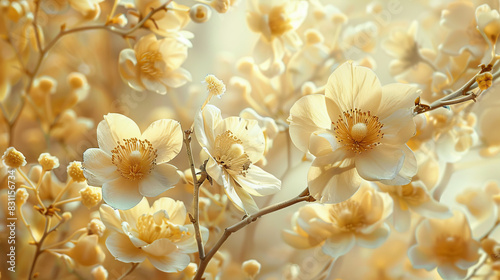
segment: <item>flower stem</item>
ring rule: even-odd
[[[212,249],[208,252],[204,259],[201,259],[200,262],[199,267],[195,276],[193,280],[201,280],[204,272],[207,266],[211,259],[221,247],[229,237],[232,233],[236,232],[250,224],[254,222],[259,218],[263,216],[291,206],[300,202],[306,201],[311,202],[316,200],[311,196],[310,196],[308,188],[307,188],[296,197],[286,201],[270,206],[264,208],[258,212],[249,216],[248,216],[239,222],[225,229],[223,235],[219,239]]]

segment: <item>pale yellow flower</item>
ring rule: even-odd
[[[296,49],[301,45],[301,41],[296,31],[298,27],[302,24],[307,14],[308,3],[306,1],[294,0],[290,1],[286,0],[249,0],[250,7],[247,16],[247,22],[251,30],[261,35],[254,50],[254,57],[257,64],[267,63],[264,68],[269,68],[274,63],[280,62],[285,54],[285,47]]]
[[[74,247],[62,249],[49,249],[52,253],[65,255],[71,258],[71,260],[81,265],[86,266],[92,266],[97,264],[101,264],[105,258],[105,254],[101,248],[98,242],[98,235],[88,235],[84,234],[75,242]]]
[[[313,162],[308,174],[308,184],[310,192],[318,201],[334,203],[344,201],[353,195],[359,187],[362,178],[371,181],[380,181],[385,184],[396,185],[408,184],[417,171],[417,164],[414,154],[405,143],[415,134],[416,129],[412,109],[417,93],[416,88],[403,84],[390,84],[382,87],[377,77],[370,69],[346,63],[338,68],[329,78],[325,94],[306,95],[293,105],[290,111],[290,136],[294,144],[303,152],[309,152],[316,157]]]
[[[97,135],[99,148],[91,148],[84,152],[83,159],[84,174],[91,186],[102,186],[102,195],[105,202],[114,207],[121,209],[128,209],[138,204],[144,196],[151,197],[157,196],[177,183],[180,177],[175,166],[166,163],[178,154],[182,146],[182,131],[179,123],[175,121],[166,119],[159,120],[153,123],[141,134],[140,130],[134,121],[120,114],[107,114],[97,127]]]
[[[418,28],[417,22],[415,20],[406,31],[399,30],[392,32],[389,38],[383,44],[384,50],[396,60],[392,60],[389,66],[390,68],[391,75],[395,76],[401,74],[412,67],[416,67],[422,61],[419,50],[419,46],[416,40],[416,35]]]
[[[165,38],[158,41],[154,34],[150,34],[143,37],[135,44],[134,49],[125,49],[120,52],[119,64],[120,74],[124,81],[132,88],[139,91],[150,90],[162,94],[166,94],[168,88],[176,88],[184,85],[187,81],[191,81],[191,74],[185,69],[180,67],[187,57],[187,45],[173,38]]]
[[[344,255],[350,251],[355,245],[368,248],[375,248],[381,245],[388,237],[390,233],[390,229],[386,222],[386,220],[392,212],[392,202],[388,195],[379,193],[369,186],[363,186],[357,193],[348,200],[337,204],[323,205],[318,204],[305,206],[308,210],[294,218],[295,222],[294,232],[290,231],[284,231],[283,236],[285,241],[294,247],[302,249],[315,246],[321,243],[323,252],[328,255],[334,257],[339,257]]]
[[[220,110],[214,106],[208,104],[195,118],[194,130],[198,141],[207,155],[208,162],[206,168],[208,174],[218,185],[222,186],[228,196],[237,208],[248,213],[253,213],[259,210],[251,195],[258,196],[270,195],[278,191],[281,186],[281,181],[254,164],[262,158],[265,147],[265,140],[264,135],[256,120],[247,120],[236,117],[222,119]]]
[[[472,238],[470,227],[463,213],[455,212],[453,217],[445,220],[427,219],[420,223],[416,230],[416,238],[417,244],[413,245],[408,251],[408,255],[412,264],[416,268],[423,268],[429,271],[437,267],[438,274],[445,279],[464,279],[467,275],[469,268],[476,264],[479,259],[478,251],[480,246],[479,242]]]
[[[477,25],[478,30],[491,45],[495,45],[497,41],[498,37],[500,33],[500,13],[496,10],[492,10],[488,4],[484,4],[478,7],[477,7],[475,12]]]
[[[426,187],[421,181],[414,181],[409,184],[401,186],[391,186],[380,184],[378,186],[380,190],[389,194],[393,200],[394,204],[392,219],[394,224],[394,228],[398,231],[403,232],[407,231],[411,225],[411,214],[410,210],[417,213],[422,216],[430,218],[450,218],[452,215],[447,206],[438,202],[431,196]]]
[[[167,11],[162,10],[155,13],[144,25],[147,28],[158,35],[166,37],[175,37],[180,40],[182,40],[186,43],[190,42],[186,39],[192,36],[192,34],[185,31],[180,31],[190,22],[189,11],[189,7],[178,4],[174,1],[171,1],[167,6]],[[152,9],[155,9],[169,1],[167,0],[135,0],[135,7],[143,17],[150,13]]]
[[[170,198],[162,197],[154,202],[150,208],[147,198],[143,198],[139,204],[128,210],[114,210],[107,205],[102,205],[100,209],[101,218],[106,227],[112,231],[111,235],[106,239],[106,245],[111,254],[119,261],[127,263],[141,263],[147,259],[158,269],[164,272],[176,272],[184,270],[190,263],[189,253],[197,252],[197,246],[193,224],[187,223],[187,213],[183,202],[174,200]],[[208,229],[200,227],[204,243],[208,238]]]

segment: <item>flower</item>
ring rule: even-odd
[[[134,49],[125,49],[120,52],[119,63],[119,67],[121,78],[132,88],[139,91],[150,90],[162,94],[166,94],[167,87],[176,88],[184,85],[187,81],[191,81],[191,74],[186,70],[180,67],[187,57],[187,45],[173,38],[165,38],[157,41],[155,34],[150,34],[143,37],[135,44]]]
[[[154,33],[164,37],[168,37],[177,36],[180,40],[180,36],[189,37],[193,34],[185,31],[181,31],[189,22],[190,18],[187,6],[181,5],[171,0],[167,7],[167,10],[161,10],[155,13],[150,19],[145,22],[144,27],[148,28]],[[169,0],[135,0],[135,6],[140,13],[142,17],[146,16],[154,9],[156,9],[165,4]]]
[[[267,63],[266,69],[281,61],[285,53],[285,47],[296,49],[302,44],[296,30],[303,22],[307,14],[308,3],[306,1],[264,0],[251,0],[249,12],[247,14],[247,22],[250,28],[253,32],[260,33],[260,38],[255,47],[254,54],[257,64]]]
[[[478,250],[481,245],[471,237],[471,230],[466,218],[462,213],[456,212],[453,217],[445,220],[428,219],[419,224],[416,230],[416,236],[417,244],[413,245],[408,251],[408,255],[412,264],[416,268],[423,268],[429,271],[437,267],[439,275],[443,278],[448,279],[464,279],[467,275],[467,270],[479,260]]]
[[[128,210],[114,210],[107,205],[102,205],[100,209],[101,218],[106,227],[112,231],[106,241],[106,245],[111,254],[121,262],[130,263],[141,263],[147,258],[156,268],[164,272],[176,272],[184,270],[190,262],[189,253],[197,252],[197,246],[193,224],[184,224],[187,220],[187,214],[184,204],[180,201],[175,201],[170,198],[162,197],[149,206],[147,199],[143,198],[139,204]],[[200,227],[204,243],[208,238],[208,229]]]
[[[317,201],[335,203],[344,201],[353,195],[359,187],[362,178],[369,181],[380,181],[385,184],[398,185],[408,184],[417,170],[415,156],[405,143],[415,134],[416,129],[412,109],[418,91],[413,86],[402,84],[392,84],[381,87],[379,80],[370,69],[346,63],[338,68],[330,77],[326,85],[325,94],[305,95],[292,106],[288,120],[290,124],[290,136],[294,144],[303,152],[309,152],[316,157],[308,173],[308,186],[311,194]]]
[[[371,248],[375,248],[379,246],[389,237],[390,229],[385,221],[392,212],[392,202],[388,195],[380,193],[370,187],[365,185],[352,197],[348,200],[337,204],[315,204],[303,207],[309,209],[295,218],[295,232],[289,231],[283,231],[283,239],[289,244],[297,248],[303,249],[316,246],[318,244],[322,244],[322,249],[325,254],[334,257],[339,257],[349,252],[356,244],[362,247]]]
[[[489,42],[493,47],[496,43],[500,32],[500,13],[496,10],[492,10],[488,4],[484,4],[478,7],[477,7],[475,12],[478,31],[482,34],[485,39],[489,41]]]
[[[153,122],[142,134],[134,121],[120,114],[109,113],[98,125],[97,134],[99,148],[92,148],[85,151],[83,157],[84,173],[89,185],[96,186],[102,186],[102,195],[105,202],[114,207],[121,209],[128,209],[138,204],[144,196],[155,197],[173,186],[180,179],[175,166],[166,163],[178,154],[182,147],[182,131],[179,123],[173,120],[164,119]]]
[[[208,162],[206,166],[207,173],[218,185],[223,186],[226,193],[237,208],[248,213],[254,213],[258,211],[258,207],[250,195],[261,196],[272,194],[278,191],[281,186],[281,181],[274,176],[253,164],[262,158],[265,146],[265,141],[263,133],[256,120],[247,120],[236,117],[222,119],[220,110],[214,106],[208,104],[195,118],[194,130],[199,143],[207,154]]]
[[[64,258],[63,254],[69,256],[72,260],[81,265],[86,266],[93,266],[99,264],[103,262],[105,258],[105,254],[101,248],[99,244],[97,235],[88,235],[84,234],[75,242],[74,247],[70,248],[58,249],[47,249],[53,253]]]

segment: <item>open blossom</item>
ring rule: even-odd
[[[299,214],[294,216],[294,231],[283,231],[283,239],[290,245],[300,249],[304,249],[322,244],[322,249],[324,253],[333,257],[339,257],[349,252],[356,244],[362,247],[371,248],[375,248],[381,245],[388,237],[390,233],[390,229],[385,221],[392,212],[392,203],[388,195],[380,193],[368,186],[363,186],[355,195],[348,200],[337,204],[325,204],[327,205],[314,204],[308,205],[299,210]]]
[[[109,113],[98,125],[97,134],[99,148],[91,148],[84,152],[83,159],[84,174],[91,186],[102,186],[102,194],[104,201],[115,208],[128,209],[138,204],[144,196],[155,197],[173,186],[180,178],[176,167],[167,163],[177,155],[182,147],[182,133],[180,125],[177,121],[165,119],[159,120],[153,123],[141,134],[140,130],[134,121],[120,114]]]
[[[170,198],[162,197],[154,202],[150,208],[147,198],[143,198],[139,204],[128,210],[115,210],[107,205],[102,205],[100,209],[101,218],[106,227],[112,231],[111,235],[106,239],[106,245],[111,254],[121,262],[130,263],[141,263],[147,258],[156,268],[164,272],[175,272],[184,270],[190,262],[189,253],[197,252],[197,246],[193,224],[184,224],[187,220],[187,213],[183,202],[174,200]],[[201,234],[204,242],[208,239],[208,229],[200,227]]]
[[[390,84],[382,87],[377,77],[370,69],[346,63],[338,68],[330,77],[326,85],[325,94],[306,95],[293,105],[290,111],[290,136],[294,144],[303,152],[309,152],[316,157],[308,173],[308,184],[310,192],[317,201],[334,203],[344,201],[353,195],[359,187],[362,178],[371,181],[380,181],[385,184],[398,185],[408,184],[417,171],[415,156],[405,143],[414,135],[416,130],[412,110],[417,93],[416,89],[411,86],[403,84]]]
[[[302,43],[296,31],[296,30],[303,22],[307,14],[308,3],[305,1],[294,0],[290,1],[286,0],[250,0],[250,8],[247,14],[247,22],[251,30],[261,35],[259,40],[255,48],[254,54],[257,64],[267,63],[267,68],[273,64],[281,61],[285,53],[285,47],[292,49],[298,48]]]
[[[464,279],[467,275],[468,269],[479,261],[478,251],[480,246],[478,242],[472,238],[470,227],[464,215],[460,212],[456,212],[453,217],[445,220],[428,219],[419,224],[416,230],[416,236],[417,244],[413,245],[408,251],[408,255],[412,264],[416,268],[423,268],[427,270],[431,270],[437,267],[439,275],[445,279]]]
[[[258,208],[251,195],[260,196],[272,194],[278,191],[281,186],[281,181],[254,164],[262,158],[265,147],[265,140],[264,135],[256,120],[247,120],[236,117],[222,119],[220,110],[214,106],[208,105],[196,116],[194,127],[198,141],[207,155],[208,161],[206,168],[208,175],[219,185],[223,187],[226,193],[236,207],[248,213],[258,212]]]
[[[172,88],[176,88],[184,85],[187,81],[191,81],[191,74],[185,69],[180,67],[187,57],[187,45],[173,38],[165,38],[158,41],[154,34],[150,34],[143,37],[135,44],[134,49],[125,49],[120,52],[119,63],[120,74],[124,81],[132,88],[139,91],[150,90],[162,94],[166,94],[168,87]]]
[[[180,39],[191,37],[191,33],[184,31],[180,31],[190,22],[189,11],[189,7],[178,4],[174,1],[162,0],[135,0],[134,2],[136,8],[143,17],[150,13],[152,9],[156,9],[168,2],[170,2],[167,6],[167,10],[162,10],[155,13],[150,19],[145,22],[144,26],[160,36],[169,37],[176,37]],[[185,39],[184,39],[185,42],[190,42]]]

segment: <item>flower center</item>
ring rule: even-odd
[[[242,145],[242,141],[233,135],[231,131],[228,130],[222,134],[218,135],[215,140],[215,160],[221,165],[228,171],[237,174],[245,176],[247,171],[250,166],[251,162],[248,155],[246,154]]]
[[[465,248],[465,243],[463,239],[459,236],[449,235],[444,235],[439,237],[435,240],[434,247],[434,251],[437,256],[449,259],[452,259],[457,257],[461,257],[464,252]]]
[[[141,53],[139,57],[138,58],[138,63],[142,73],[151,78],[156,79],[160,78],[163,74],[163,72],[160,65],[163,61],[162,58],[163,58],[161,53],[157,51],[152,52],[150,51],[146,51],[148,52]]]
[[[330,211],[330,215],[332,219],[335,223],[337,227],[344,231],[349,232],[353,232],[359,229],[364,227],[366,219],[365,214],[359,203],[355,201],[345,201],[338,204],[332,205]]]
[[[284,5],[275,7],[270,11],[268,21],[269,27],[271,31],[271,34],[275,36],[279,36],[294,28],[291,24],[291,19],[287,16]]]
[[[359,109],[352,109],[347,112],[343,112],[343,113],[336,122],[331,122],[334,126],[335,136],[338,142],[350,150],[358,154],[375,147],[380,144],[380,140],[382,139],[384,134],[380,132],[383,125],[379,120],[377,116],[371,116],[370,111],[364,112]]]
[[[157,151],[148,140],[140,140],[136,138],[129,139],[124,139],[124,144],[119,144],[111,151],[112,155],[112,162],[116,167],[121,176],[129,180],[139,180],[143,178],[153,170],[156,164]]]
[[[138,238],[150,244],[156,240],[163,238],[167,238],[174,242],[181,240],[184,236],[190,234],[185,227],[174,224],[169,221],[167,213],[163,210],[161,210],[152,215],[148,215],[144,214],[137,219],[136,229],[139,235]]]

